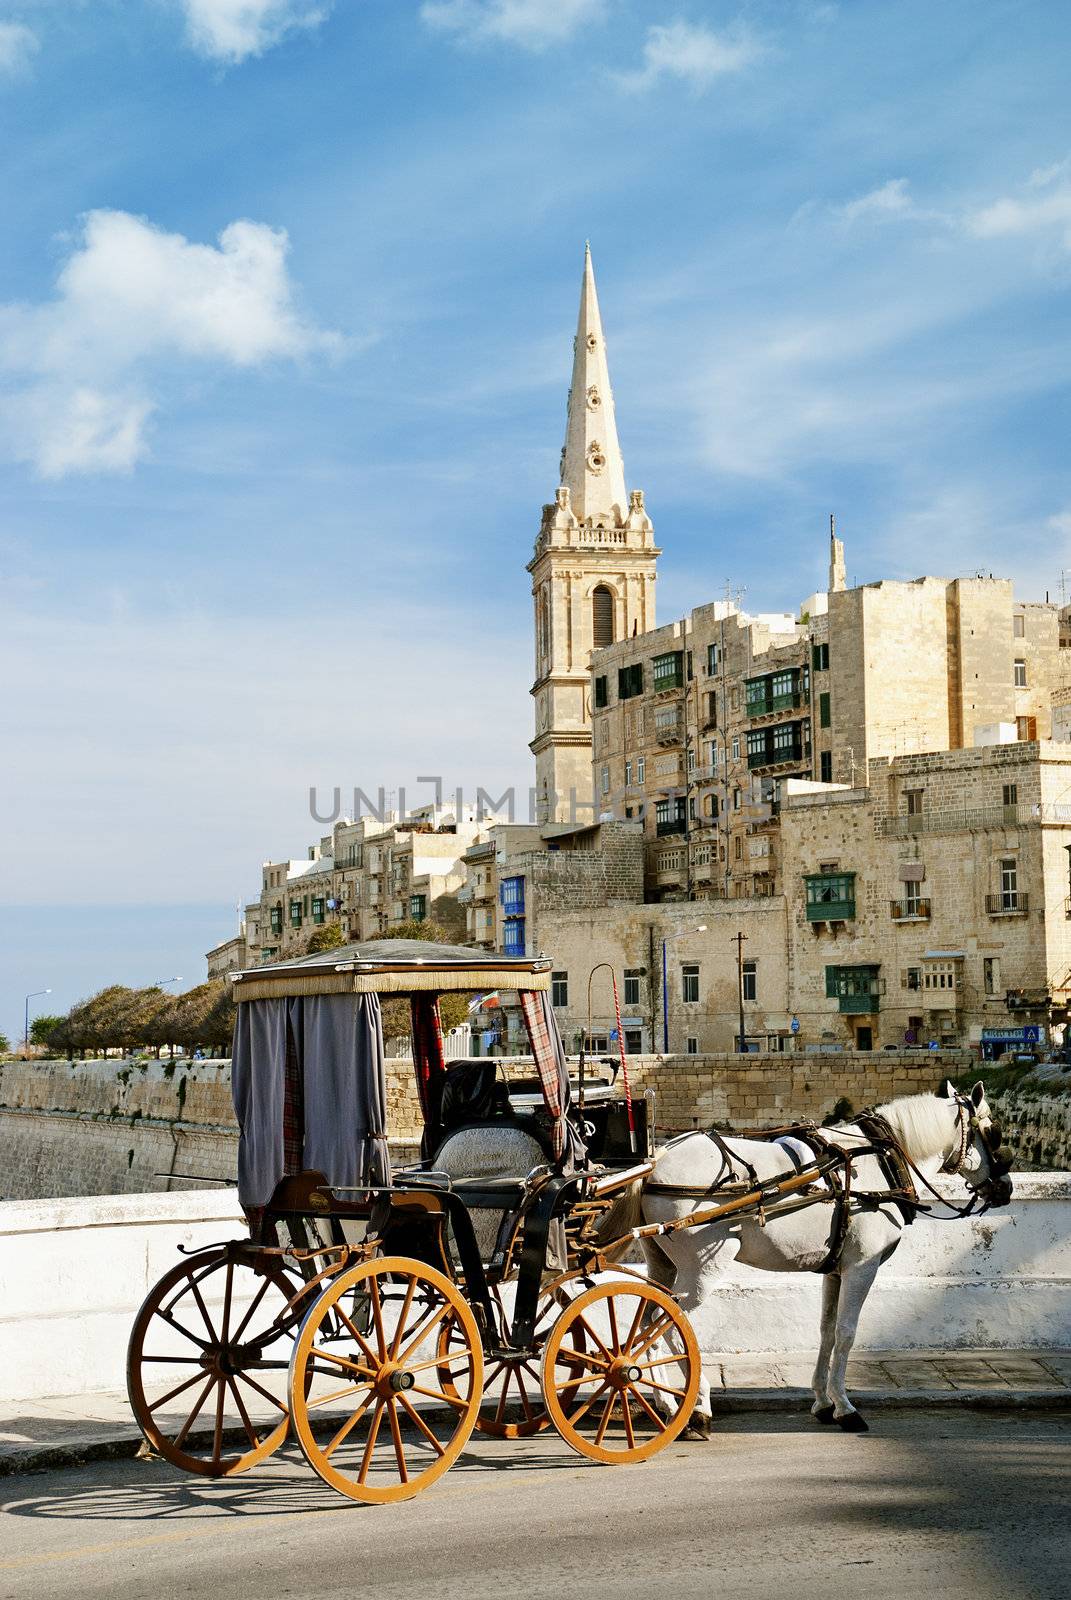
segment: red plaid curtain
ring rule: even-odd
[[[440,1079],[445,1070],[442,1030],[437,995],[429,993],[418,993],[411,996],[411,1024],[414,1066],[422,1113],[426,1124],[433,1118],[437,1121],[439,1093],[433,1087],[433,1080]]]
[[[564,1057],[556,1029],[549,1013],[548,997],[542,992],[522,990],[519,994],[527,1033],[541,1084],[546,1107],[552,1119],[552,1138],[555,1157],[560,1161],[566,1149],[566,1128],[564,1116],[562,1073],[564,1068]]]

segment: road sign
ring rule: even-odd
[[[1039,1042],[1040,1036],[1040,1031],[1038,1025],[1026,1025],[1023,1029],[1023,1034],[1024,1042],[1030,1044],[1035,1044]]]
[[[939,1043],[935,1040],[930,1040],[928,1046],[928,1050],[935,1052],[939,1050]]]
[[[797,1016],[793,1016],[791,1019],[790,1026],[791,1033],[794,1035],[798,1034],[800,1027],[800,1023]]]

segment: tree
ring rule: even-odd
[[[5,1054],[10,1053],[10,1043],[6,1035],[0,1032],[0,1054]]]
[[[442,944],[454,944],[456,940],[453,930],[435,919],[430,918],[423,920],[408,919],[386,930],[384,937],[389,939],[423,941]],[[408,1001],[388,1000],[383,1003],[383,1029],[385,1039],[401,1037],[410,1032],[410,1010]],[[463,992],[448,992],[440,997],[440,1018],[444,1033],[466,1020],[471,994]]]
[[[308,955],[341,947],[345,941],[340,922],[335,922],[325,923],[315,928],[308,938],[306,949]]]
[[[53,1031],[67,1020],[61,1016],[41,1014],[33,1019],[30,1026],[30,1043],[37,1046],[50,1047],[52,1042],[51,1037]]]

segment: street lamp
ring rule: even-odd
[[[25,997],[24,1032],[24,1055],[28,1055],[29,1037],[29,1004],[31,999],[43,995],[49,994],[52,992],[50,988],[46,988],[39,991],[33,991]]]
[[[668,982],[667,949],[668,939],[664,937],[662,943],[662,989],[663,1011],[663,1054],[669,1054],[668,1004]],[[708,930],[706,924],[690,929],[679,929],[673,936],[674,942],[686,933],[702,933]]]
[[[183,981],[181,976],[166,978],[161,978],[153,981],[148,987],[162,987],[173,983],[177,983]]]

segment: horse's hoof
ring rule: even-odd
[[[835,1418],[838,1424],[846,1432],[860,1433],[869,1431],[868,1425],[863,1417],[856,1409],[840,1417]]]
[[[819,1422],[826,1425],[832,1424],[835,1419],[835,1414],[833,1404],[828,1404],[812,1408],[812,1416]]]
[[[708,1442],[711,1436],[711,1420],[708,1416],[691,1419],[680,1435],[683,1440],[695,1442]]]

